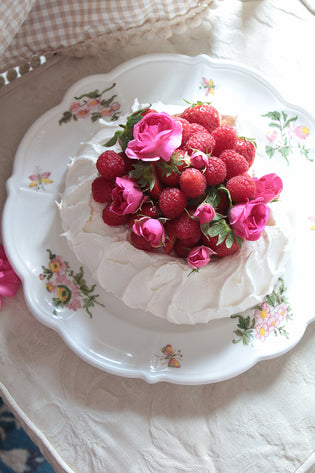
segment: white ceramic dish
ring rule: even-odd
[[[315,264],[315,233],[312,228],[315,211],[315,203],[313,186],[315,171],[314,121],[307,112],[286,102],[266,80],[253,71],[236,64],[215,61],[204,55],[189,57],[177,55],[150,55],[131,60],[107,74],[90,76],[74,84],[67,92],[61,104],[46,113],[34,123],[21,142],[16,154],[13,173],[7,184],[8,196],[3,215],[3,237],[8,256],[23,282],[25,298],[31,311],[39,321],[57,331],[72,350],[86,361],[99,368],[118,375],[141,378],[150,383],[165,381],[178,384],[201,384],[221,381],[237,375],[247,370],[259,361],[281,355],[291,349],[302,337],[307,326],[315,317],[311,301],[313,286],[312,275]],[[244,136],[256,138],[259,153],[264,156],[271,169],[283,178],[286,191],[284,195],[292,211],[296,239],[284,283],[286,289],[280,288],[279,299],[270,299],[259,309],[249,311],[236,317],[195,326],[176,326],[143,312],[129,309],[112,296],[101,291],[85,269],[80,275],[80,265],[68,248],[62,233],[56,202],[62,193],[68,158],[75,154],[80,142],[90,137],[98,129],[97,116],[115,120],[128,111],[136,96],[142,103],[159,101],[178,104],[199,100],[210,101],[223,113],[238,115]]]

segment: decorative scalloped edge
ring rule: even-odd
[[[157,36],[160,39],[169,39],[174,33],[181,34],[187,31],[188,27],[195,28],[199,26],[202,20],[200,14],[205,12],[213,2],[213,0],[204,0],[185,14],[168,20],[161,20],[157,23],[147,22],[140,26],[129,29],[124,32],[118,31],[109,34],[105,33],[99,36],[74,45],[63,48],[59,48],[52,50],[41,50],[37,54],[30,57],[21,58],[21,64],[18,64],[6,71],[0,71],[0,88],[11,83],[16,79],[35,69],[44,63],[55,54],[79,58],[87,56],[96,56],[102,52],[105,47],[112,49],[118,46],[123,46],[128,43],[136,44],[144,40],[149,41],[153,39]]]

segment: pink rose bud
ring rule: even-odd
[[[209,159],[207,155],[204,152],[200,151],[194,151],[190,157],[190,162],[193,167],[200,169],[208,165],[209,161]]]
[[[204,203],[197,208],[193,215],[194,218],[198,218],[201,224],[208,223],[213,220],[213,219],[215,215],[215,211],[212,205],[207,203]]]
[[[115,181],[116,185],[112,192],[112,197],[113,201],[110,207],[111,211],[119,215],[123,215],[132,213],[136,212],[140,205],[143,199],[143,194],[140,188],[135,182],[128,178],[121,177],[117,177]]]
[[[244,204],[238,204],[231,208],[230,213],[230,222],[235,234],[243,239],[251,241],[255,241],[259,239],[263,230],[264,230],[270,214],[270,208],[263,203],[263,198],[259,197]]]
[[[283,184],[281,179],[276,173],[272,173],[261,177],[260,179],[255,179],[256,188],[256,192],[254,198],[262,197],[265,204],[274,200],[278,198],[283,189]]]
[[[187,257],[187,262],[189,266],[193,269],[198,269],[206,265],[210,262],[210,254],[211,254],[215,253],[208,247],[203,245],[194,248],[190,251]]]
[[[172,154],[181,144],[182,136],[182,126],[180,122],[175,120],[168,114],[164,112],[159,113],[153,112],[146,115],[134,126],[133,133],[134,139],[129,142],[125,152],[128,157],[132,159],[137,159],[145,161],[156,161],[161,158],[166,161],[169,161]]]
[[[13,297],[16,293],[18,289],[20,284],[20,280],[12,268],[8,260],[4,249],[2,245],[0,245],[0,309],[1,307],[1,296],[8,297]]]
[[[132,228],[132,229],[138,236],[142,236],[145,240],[149,242],[151,246],[155,248],[159,247],[163,245],[165,241],[165,233],[164,228],[160,221],[156,219],[148,217],[143,217],[138,220],[136,220]]]

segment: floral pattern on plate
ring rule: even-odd
[[[289,157],[293,152],[297,151],[300,155],[305,157],[309,162],[314,160],[309,156],[310,150],[305,145],[305,141],[309,136],[311,130],[303,124],[299,124],[297,115],[293,116],[290,116],[283,111],[272,111],[261,116],[270,119],[266,136],[269,144],[265,146],[265,151],[269,158],[272,158],[278,152],[287,162],[289,165]]]
[[[97,301],[98,295],[93,294],[95,289],[95,284],[90,287],[86,285],[86,281],[84,278],[84,272],[82,267],[80,267],[79,272],[75,273],[70,267],[68,262],[61,257],[53,253],[48,248],[49,260],[48,267],[42,266],[43,271],[39,276],[40,280],[46,280],[46,290],[53,295],[52,301],[53,303],[53,314],[57,315],[58,310],[65,308],[75,311],[83,308],[92,319],[92,314],[90,310],[96,304],[103,306],[104,305]]]
[[[272,293],[266,296],[261,304],[255,306],[242,314],[235,314],[230,317],[234,319],[238,319],[237,329],[233,333],[239,338],[233,339],[233,343],[237,343],[241,342],[245,345],[253,345],[254,338],[262,342],[266,341],[271,334],[276,336],[280,335],[289,338],[289,334],[285,327],[287,322],[292,319],[291,309],[286,294],[287,289],[282,278],[279,279]]]
[[[120,109],[121,107],[116,94],[106,98],[106,94],[116,86],[115,82],[109,87],[100,92],[99,89],[93,91],[81,94],[80,96],[75,96],[73,101],[67,111],[65,111],[59,121],[60,126],[61,125],[72,120],[77,121],[80,119],[89,118],[94,122],[101,118],[108,118],[112,121],[118,120],[120,113]]]

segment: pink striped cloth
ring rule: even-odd
[[[116,35],[120,38],[143,33],[147,31],[154,32],[164,28],[172,29],[178,23],[197,16],[203,12],[213,0],[162,0],[52,0],[1,0],[0,5],[0,72],[6,71],[10,68],[21,65],[33,57],[50,53],[63,51],[96,39],[105,42]]]

